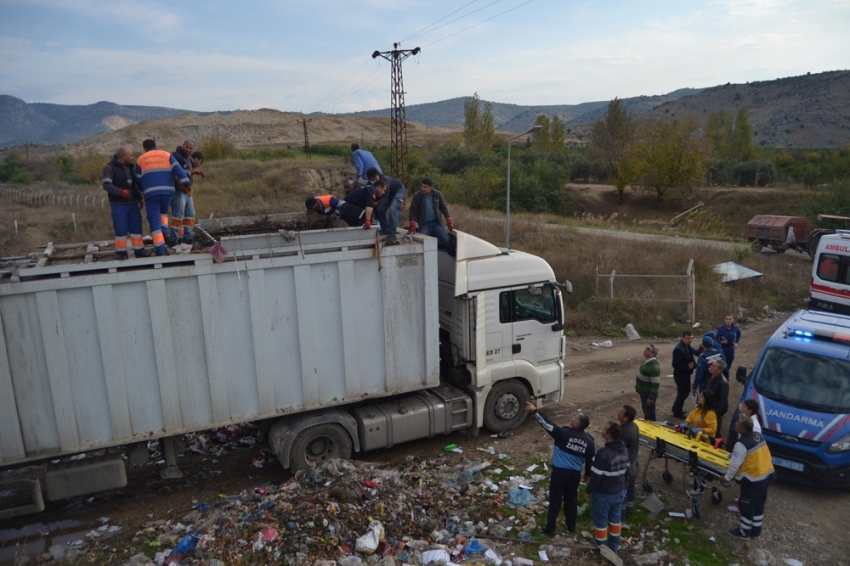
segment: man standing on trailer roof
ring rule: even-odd
[[[168,226],[168,211],[175,189],[175,179],[185,188],[191,187],[191,181],[186,172],[175,159],[168,152],[157,149],[155,141],[147,138],[143,143],[144,153],[137,161],[135,169],[135,176],[141,187],[147,207],[147,215],[156,256],[161,256],[167,254],[165,239],[162,229]]]
[[[135,257],[145,257],[145,252],[142,237],[142,220],[140,208],[144,206],[144,202],[140,188],[134,181],[133,168],[133,149],[129,146],[121,146],[112,159],[102,170],[102,185],[108,196],[115,235],[116,259],[127,259],[127,240],[129,235]]]
[[[371,152],[360,148],[359,144],[353,143],[350,147],[352,154],[352,159],[356,170],[355,177],[356,184],[360,186],[366,185],[369,181],[367,171],[371,168],[377,169],[378,173],[382,174],[382,170],[376,159]]]
[[[191,186],[186,187],[175,177],[174,184],[175,191],[171,203],[172,219],[170,227],[170,236],[165,239],[173,245],[181,243],[192,244],[193,238],[193,228],[195,220],[195,212]],[[184,170],[191,182],[195,171],[192,153],[195,148],[195,139],[188,138],[171,154]]]

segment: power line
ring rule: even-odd
[[[316,108],[321,108],[321,103],[331,96],[344,85],[369,63],[368,59],[367,61],[339,85],[318,102],[316,104]]]
[[[478,26],[491,20],[514,10],[521,7],[534,1],[535,0],[527,0],[527,1],[514,7],[499,13],[491,17],[481,21],[473,25],[458,31],[442,38],[429,44],[425,45],[425,47],[431,46],[436,44],[461,33],[468,30]]]
[[[466,4],[457,10],[454,11],[426,27],[418,31],[412,35],[405,38],[399,41],[399,43],[403,43],[403,42],[418,36],[424,33],[432,27],[449,17],[461,11],[470,5],[476,2],[478,0],[473,0]]]

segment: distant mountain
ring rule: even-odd
[[[191,111],[171,108],[140,106],[126,106],[104,101],[89,105],[64,105],[44,103],[28,103],[18,98],[7,95],[0,95],[0,148],[23,143],[50,144],[71,143],[104,132],[112,131],[137,122],[177,116]]]
[[[711,113],[725,109],[734,116],[740,108],[747,106],[755,142],[762,146],[792,148],[840,148],[850,144],[850,71],[844,70],[805,75],[743,84],[727,84],[705,89],[697,95],[669,101],[651,110],[646,116],[653,118],[677,119],[690,115],[703,123]]]
[[[553,105],[527,106],[494,102],[490,102],[493,110],[494,120],[497,129],[514,132],[523,132],[532,126],[538,115],[544,114],[551,118],[557,115],[568,127],[589,124],[603,116],[610,101],[600,101],[568,105]],[[464,122],[463,106],[467,96],[433,103],[417,104],[405,106],[406,120],[432,126],[462,126]],[[690,89],[684,88],[665,95],[645,96],[622,99],[622,104],[635,115],[642,114],[666,102],[699,93],[702,89]],[[389,117],[391,109],[346,113],[350,116],[372,116]]]

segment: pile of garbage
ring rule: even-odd
[[[216,502],[199,502],[180,520],[161,521],[136,532],[129,548],[147,547],[156,551],[115,561],[129,565],[155,565],[194,564],[217,566],[225,564],[287,564],[356,566],[381,563],[385,566],[400,563],[414,565],[465,563],[484,565],[529,566],[527,558],[501,555],[497,542],[515,538],[518,542],[531,540],[536,515],[546,511],[548,469],[536,465],[517,471],[504,460],[477,460],[449,453],[425,461],[411,456],[401,463],[390,465],[333,459],[318,469],[299,472],[285,484],[259,486],[236,495],[221,496]],[[568,546],[543,545],[541,550],[547,559],[570,556]],[[113,556],[129,551],[112,547]]]

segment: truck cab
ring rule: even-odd
[[[763,434],[769,446],[775,468],[781,477],[795,482],[830,487],[850,487],[850,316],[802,310],[791,316],[768,340],[751,374],[747,376],[744,366],[738,368],[737,380],[745,385],[741,400],[752,398],[758,402]],[[738,416],[737,410],[732,419],[733,428]]]
[[[810,298],[808,304],[809,309],[850,315],[850,230],[838,230],[836,234],[822,236],[819,240],[812,269]]]
[[[563,293],[572,291],[570,283],[560,284],[546,261],[532,254],[501,248],[467,234],[455,231],[457,255],[454,259],[442,251],[439,258],[440,328],[442,367],[451,366],[450,380],[463,382],[477,397],[477,427],[483,425],[496,432],[509,430],[521,424],[526,415],[523,404],[533,395],[542,407],[556,403],[561,399],[565,350]]]

